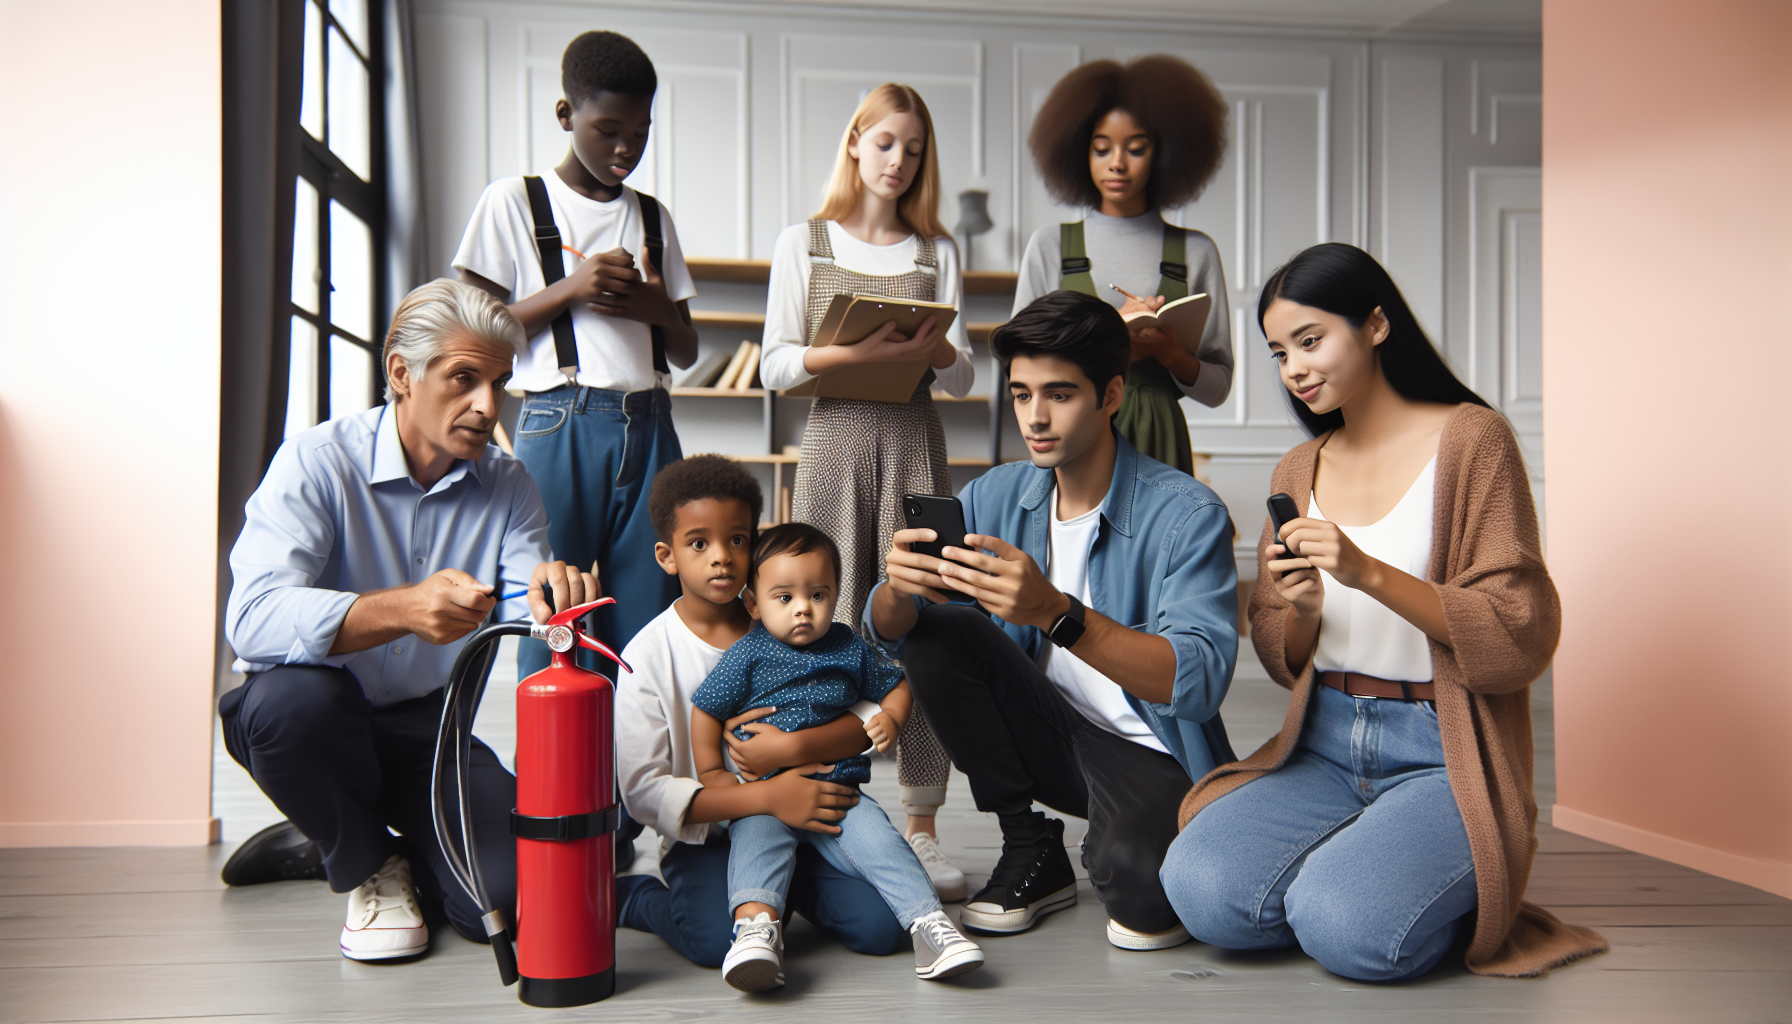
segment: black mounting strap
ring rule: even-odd
[[[519,838],[562,842],[599,836],[617,831],[620,825],[620,805],[613,805],[602,810],[583,814],[556,816],[523,816],[512,809],[510,816],[510,832]]]
[[[1185,263],[1164,261],[1160,263],[1160,276],[1187,283],[1189,269]]]

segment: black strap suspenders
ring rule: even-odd
[[[545,286],[550,287],[565,278],[561,253],[563,241],[557,229],[545,186],[540,176],[524,176]],[[552,322],[551,327],[554,337],[558,368],[570,377],[576,376],[579,366],[576,343],[570,310],[563,310]]]
[[[545,184],[539,176],[524,176],[545,286],[551,286],[564,278],[562,250],[563,240],[555,223]],[[644,228],[646,252],[655,270],[663,275],[664,244],[659,204],[650,196],[637,192]],[[579,369],[578,353],[570,309],[564,310],[552,321],[557,363],[562,372],[573,378]],[[663,329],[655,324],[651,328],[653,363],[656,372],[668,373]]]
[[[660,206],[653,197],[637,192],[644,230],[646,252],[654,270],[664,278],[664,242],[662,231]],[[650,326],[653,364],[656,373],[669,373],[669,367],[665,353],[664,329],[657,324]]]

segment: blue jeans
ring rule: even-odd
[[[732,939],[732,917],[728,894],[730,847],[726,831],[713,825],[705,845],[675,843],[659,861],[665,884],[649,876],[624,876],[618,879],[618,920],[622,926],[657,934],[673,948],[700,966],[721,967]],[[906,947],[909,938],[871,884],[855,873],[843,873],[812,847],[800,847],[797,853],[789,900],[793,909],[854,952],[884,957]]]
[[[1299,745],[1284,768],[1244,785],[1202,809],[1172,844],[1160,874],[1166,891],[1182,922],[1197,939],[1232,950],[1299,946],[1333,973],[1363,981],[1398,980],[1424,974],[1449,951],[1466,916],[1476,909],[1476,878],[1467,836],[1447,778],[1435,711],[1428,704],[1352,697],[1331,688],[1317,687]]]
[[[583,570],[598,562],[602,592],[618,602],[596,612],[593,633],[619,653],[640,628],[670,605],[679,595],[678,577],[664,573],[654,558],[655,535],[647,509],[653,480],[660,469],[683,456],[671,419],[669,394],[663,389],[627,393],[579,386],[569,386],[525,396],[514,449],[539,487],[549,519],[549,538],[554,557]],[[524,639],[519,644],[518,669],[520,679],[548,666],[549,652],[543,641]],[[582,650],[581,664],[614,677],[612,664]]]
[[[812,847],[842,873],[867,879],[876,889],[905,931],[919,918],[942,909],[934,889],[910,845],[902,838],[879,805],[864,793],[839,823],[842,831],[837,835],[790,827],[771,815],[757,815],[735,820],[730,826],[731,850],[728,867],[730,911],[749,901],[768,904],[783,918],[797,850],[802,846]]]

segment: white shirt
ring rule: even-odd
[[[616,759],[622,799],[631,817],[646,824],[662,836],[662,854],[675,842],[702,844],[707,837],[708,823],[687,824],[684,817],[696,793],[703,787],[696,778],[690,731],[692,696],[726,651],[701,640],[679,616],[676,601],[639,631],[623,651],[623,659],[633,667],[633,674],[623,674],[617,686],[615,720]]]
[[[807,310],[811,263],[808,250],[809,231],[807,222],[786,227],[779,235],[773,253],[760,374],[768,389],[790,389],[814,377],[802,365],[807,346]],[[961,311],[946,334],[959,356],[949,367],[934,370],[939,388],[956,398],[968,394],[975,378],[971,351],[962,310],[962,276],[953,240],[942,236],[935,238],[937,277],[934,302],[953,305]],[[917,245],[915,235],[891,245],[877,246],[859,240],[830,220],[826,227],[836,267],[871,276],[889,277],[914,272]]]
[[[509,290],[508,303],[513,304],[546,288],[525,185],[520,176],[493,181],[479,198],[452,266],[475,273]],[[578,383],[596,388],[635,392],[669,385],[669,379],[653,370],[650,326],[598,313],[583,303],[574,303],[571,310],[580,367]],[[551,171],[542,175],[562,243],[587,257],[621,247],[635,256],[637,271],[645,265],[645,236],[637,193],[625,185],[616,201],[596,202],[576,192]],[[511,387],[533,392],[547,391],[569,382],[560,370],[551,325],[532,338],[529,356],[517,358]],[[682,255],[671,215],[661,204],[661,224],[666,266],[658,268],[668,295],[675,303],[697,294]],[[570,274],[583,260],[563,248],[564,272]]]
[[[1420,629],[1363,591],[1346,587],[1321,568],[1324,598],[1315,665],[1320,671],[1351,671],[1395,681],[1428,682],[1434,678],[1428,639]],[[1426,579],[1431,551],[1436,459],[1434,455],[1395,507],[1376,524],[1338,527],[1365,554],[1420,579]],[[1325,521],[1314,493],[1307,517]]]
[[[1040,646],[1040,667],[1077,711],[1104,730],[1165,754],[1169,752],[1129,704],[1121,687],[1074,654],[1046,640]],[[1055,588],[1089,605],[1088,560],[1099,526],[1100,506],[1068,521],[1057,518],[1058,493],[1054,487],[1047,559],[1049,580]]]

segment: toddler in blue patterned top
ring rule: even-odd
[[[763,531],[755,544],[743,599],[756,627],[728,649],[693,696],[691,735],[694,766],[704,787],[735,785],[741,781],[725,764],[723,722],[752,708],[773,708],[761,721],[787,732],[828,724],[862,701],[877,702],[879,710],[866,719],[865,731],[879,752],[890,747],[910,711],[911,691],[899,671],[845,625],[832,622],[840,577],[838,548],[825,533],[807,524],[789,523]],[[816,821],[797,829],[768,814],[739,818],[730,824],[729,888],[736,933],[722,968],[729,984],[744,991],[761,991],[783,984],[781,924],[798,844],[812,845],[838,870],[871,883],[914,939],[917,976],[929,979],[949,977],[980,967],[984,952],[959,932],[944,913],[928,877],[911,848],[875,801],[861,793],[837,826]],[[816,778],[851,786],[869,781],[869,758],[861,755],[844,759]]]

